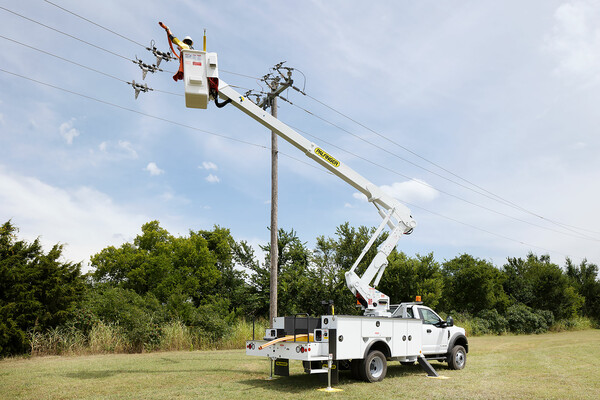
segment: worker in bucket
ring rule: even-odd
[[[174,81],[183,80],[183,60],[181,56],[181,51],[186,50],[193,49],[193,41],[190,36],[186,36],[182,41],[173,35],[169,28],[161,22],[158,24],[163,28],[164,28],[167,34],[170,47],[173,53],[180,59],[179,68],[177,72],[173,77]],[[173,43],[178,47],[180,51],[179,56],[173,47]]]

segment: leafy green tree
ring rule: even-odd
[[[556,319],[562,319],[576,317],[584,302],[584,298],[577,293],[569,278],[558,265],[552,263],[548,255],[539,256],[529,253],[526,259],[509,257],[503,268],[505,279],[503,283],[506,293],[515,301],[523,304],[534,309],[551,311]]]
[[[576,289],[579,295],[583,297],[584,301],[581,310],[581,314],[594,319],[600,322],[600,282],[597,278],[598,274],[598,266],[584,259],[579,266],[573,264],[572,260],[567,257],[566,264],[566,274],[570,279],[572,284]]]
[[[27,332],[32,330],[43,331],[63,323],[69,318],[81,300],[85,289],[84,282],[80,269],[80,264],[60,261],[63,247],[57,244],[46,254],[37,239],[30,243],[17,239],[17,229],[9,220],[0,227],[0,355],[19,354],[28,350]]]
[[[199,231],[198,234],[202,236],[206,241],[209,250],[215,259],[215,264],[220,274],[216,289],[217,293],[226,294],[230,303],[229,307],[235,310],[242,312],[247,308],[247,301],[248,287],[246,283],[247,275],[243,270],[236,268],[236,264],[244,267],[244,262],[242,259],[240,247],[232,237],[229,229],[227,229],[216,226],[212,231]]]
[[[389,258],[389,264],[382,278],[379,289],[383,292],[390,296],[392,303],[399,303],[403,301],[413,301],[418,294],[426,304],[434,309],[437,306],[442,296],[443,283],[443,279],[439,263],[435,261],[433,253],[424,256],[418,255],[414,258],[410,258],[403,253],[399,253],[393,252]]]
[[[142,234],[137,236],[132,243],[126,243],[118,248],[111,246],[106,248],[91,258],[91,264],[95,269],[91,276],[93,283],[107,283],[126,289],[130,289],[141,295],[152,293],[162,304],[177,299],[182,302],[190,302],[197,307],[216,294],[221,276],[218,266],[218,256],[209,250],[208,242],[203,235],[210,235],[206,232],[190,232],[189,237],[174,237],[159,225],[157,220],[142,225]]]
[[[504,277],[501,272],[494,265],[487,261],[475,258],[467,254],[463,254],[443,263],[442,270],[444,281],[443,295],[441,304],[445,311],[457,311],[470,313],[474,315],[484,310],[496,309],[503,314],[509,304],[509,299],[502,286]]]
[[[320,290],[324,295],[319,299],[326,300],[334,300],[336,313],[355,315],[361,313],[361,309],[356,304],[356,299],[346,285],[345,275],[352,267],[360,255],[376,229],[363,226],[356,228],[346,222],[336,228],[335,238],[318,237],[313,259],[315,282],[322,282]],[[377,253],[377,248],[388,236],[388,232],[383,232],[375,241],[356,268],[356,274],[362,275]],[[319,312],[323,312],[322,305]],[[394,249],[392,256],[396,253]]]
[[[308,269],[311,252],[299,238],[293,229],[288,232],[283,229],[278,230],[278,315],[292,315],[297,313],[312,312],[307,307],[307,301],[312,291],[312,283],[308,274]],[[255,291],[260,288],[264,292],[262,298],[267,301],[261,308],[268,310],[270,283],[270,243],[260,247],[266,253],[263,266],[259,266],[251,281]]]

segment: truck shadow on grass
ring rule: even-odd
[[[272,380],[267,379],[267,376],[259,379],[252,379],[240,381],[239,383],[250,386],[256,389],[261,389],[289,393],[302,393],[308,390],[314,390],[327,387],[327,375],[318,376],[305,374],[295,374],[288,377],[276,377]],[[416,364],[409,366],[405,366],[395,363],[388,366],[385,380],[406,377],[419,377],[426,378],[427,375],[420,366]],[[351,375],[350,371],[340,371],[339,376],[339,383],[331,387],[343,388],[357,384],[367,384],[366,382],[353,379]],[[446,364],[439,364],[432,364],[437,371],[441,371],[449,370]]]
[[[63,374],[60,375],[67,378],[84,380],[95,379],[103,379],[125,374],[154,375],[179,374],[229,374],[233,372],[238,374],[253,375],[256,373],[249,370],[241,370],[206,368],[208,369],[196,368],[191,368],[189,369],[157,370],[145,369],[117,369],[80,371]]]

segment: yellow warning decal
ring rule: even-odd
[[[335,167],[339,167],[340,163],[339,161],[320,148],[316,147],[314,152],[330,164]]]
[[[288,366],[288,362],[280,361],[276,361],[276,365],[278,366],[282,366],[284,367]]]

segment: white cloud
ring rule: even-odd
[[[109,245],[118,245],[126,238],[134,237],[140,227],[148,218],[141,215],[132,213],[114,204],[109,196],[90,187],[82,186],[72,189],[59,188],[48,184],[36,178],[9,173],[0,165],[0,208],[4,220],[12,219],[13,224],[20,228],[19,237],[31,242],[38,237],[47,250],[56,243],[65,244],[63,254],[66,260],[77,262],[82,261],[87,262],[88,258]]]
[[[217,165],[212,162],[208,161],[204,161],[201,166],[197,167],[200,169],[211,170],[216,170],[218,169]]]
[[[65,140],[67,144],[71,145],[73,143],[73,139],[81,134],[80,133],[79,131],[73,127],[75,120],[73,117],[72,119],[68,121],[61,124],[59,128],[60,134]]]
[[[210,174],[204,179],[210,183],[219,183],[220,181],[220,180],[217,175]]]
[[[112,156],[123,157],[131,159],[137,159],[138,155],[132,144],[128,141],[123,140],[119,140],[116,145],[112,142],[107,141],[103,141],[98,147],[101,152],[109,154]]]
[[[353,197],[358,200],[366,202],[367,201],[367,197],[363,194],[358,192],[354,192],[356,193],[353,193]]]
[[[122,150],[126,153],[132,158],[136,159],[138,158],[138,154],[137,153],[133,148],[132,144],[131,143],[127,141],[123,141],[119,140],[118,143],[118,148]]]
[[[600,11],[597,0],[585,0],[581,1],[570,1],[559,6],[554,13],[555,23],[552,34],[546,40],[546,49],[559,57],[557,72],[564,73],[586,74],[596,72],[600,64]]]
[[[412,203],[418,203],[427,202],[433,200],[439,196],[439,192],[434,188],[422,180],[414,179],[413,180],[402,182],[396,182],[391,185],[384,185],[380,187],[385,193],[396,198],[401,201]]]
[[[160,169],[155,162],[151,162],[146,166],[145,170],[149,172],[152,176],[156,176],[160,175],[164,173],[164,170]]]
[[[383,185],[380,187],[383,192],[397,199],[402,202],[415,203],[419,203],[431,201],[435,199],[439,196],[439,192],[424,181],[417,179],[403,182],[396,182],[391,185]],[[367,202],[367,198],[364,194],[357,192],[353,193],[354,198],[363,202]]]

